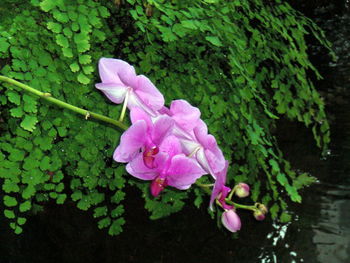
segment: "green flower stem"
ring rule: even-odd
[[[52,97],[50,93],[44,93],[29,86],[19,82],[15,80],[4,76],[0,76],[0,81],[6,82],[24,90],[28,92],[38,96],[43,99],[52,103],[58,106],[75,112],[82,115],[87,119],[90,117],[116,126],[121,129],[125,130],[128,129],[128,126],[124,124],[120,121],[115,120],[106,116],[83,109],[72,105]]]
[[[257,208],[256,205],[252,205],[248,206],[249,205],[244,205],[237,203],[234,202],[229,199],[231,198],[226,198],[225,200],[227,204],[233,205],[236,209],[242,209],[254,211],[258,209]],[[205,192],[210,195],[211,195],[211,190],[208,188],[209,184],[202,184],[198,182],[194,183],[199,187]],[[222,207],[221,203],[217,200],[216,199],[216,203],[220,206]]]
[[[226,200],[225,198],[226,203],[232,205],[237,209],[242,209],[254,211],[257,210],[256,206],[254,205],[249,205],[251,206],[245,205],[241,205],[243,204],[236,203],[232,201],[227,198]]]
[[[227,199],[230,200],[232,199],[232,197],[236,190],[236,185],[230,192],[230,193]]]

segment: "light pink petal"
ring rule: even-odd
[[[142,153],[139,153],[132,161],[127,164],[126,169],[128,173],[137,178],[144,180],[152,180],[157,177],[158,173],[156,169],[153,169],[149,168],[144,164],[143,155]]]
[[[239,217],[234,210],[226,210],[222,215],[222,223],[229,231],[233,232],[237,232],[241,227],[241,222]]]
[[[215,153],[207,149],[204,151],[207,160],[209,164],[210,168],[213,172],[215,174],[223,170],[225,166],[225,159],[220,149],[218,149]]]
[[[126,62],[118,59],[108,58],[101,58],[99,61],[99,71],[100,77],[103,83],[105,83],[110,84],[110,83],[129,86],[127,85],[129,85],[127,80],[131,78],[135,78],[136,76],[135,70],[133,66],[130,65]],[[123,79],[121,77],[122,75]]]
[[[148,78],[142,75],[138,75],[140,76],[137,76],[137,83],[135,87],[133,87],[135,92],[143,103],[153,110],[157,111],[157,110],[161,109],[164,105],[164,98],[162,94],[160,92]]]
[[[144,103],[134,91],[130,91],[127,105],[129,110],[131,110],[134,108],[140,108],[148,114],[153,117],[157,116],[157,112],[152,109]]]
[[[161,116],[156,119],[153,125],[151,136],[152,141],[157,145],[160,145],[166,136],[168,136],[172,131],[174,124],[174,122],[171,117],[164,115],[166,116]]]
[[[119,146],[116,149],[113,156],[115,161],[120,162],[127,162],[131,161],[145,144],[147,138],[145,135],[147,130],[147,126],[145,121],[141,120],[132,125],[129,129],[124,132],[121,137]]]
[[[208,129],[206,124],[201,120],[199,120],[196,127],[195,126],[194,131],[193,129],[196,138],[199,143],[203,145],[202,146],[206,148],[207,146]]]
[[[97,83],[99,84],[95,84],[96,88],[102,91],[107,97],[109,99],[113,102],[117,104],[118,104],[122,103],[125,97],[127,91],[127,87],[122,84],[106,83]]]
[[[171,114],[170,109],[165,106],[162,107],[162,108],[158,110],[158,113],[163,115],[167,115],[170,116]]]
[[[212,171],[206,156],[205,154],[205,150],[202,148],[200,148],[196,153],[196,158],[198,162],[205,171],[210,174],[216,179],[215,176],[214,172]]]
[[[170,111],[175,122],[184,130],[187,131],[192,131],[198,124],[199,119],[201,114],[198,108],[194,107],[191,105],[185,100],[175,100],[171,102]]]
[[[144,120],[146,122],[148,129],[152,129],[150,128],[153,127],[153,124],[150,116],[144,111],[140,108],[136,107],[134,108],[132,108],[130,112],[130,118],[132,123],[135,123],[140,120]]]
[[[206,173],[197,163],[194,159],[191,159],[182,154],[173,157],[171,161],[170,167],[168,168],[167,175],[167,179],[168,185],[172,186],[179,189],[187,189],[199,178]]]
[[[182,153],[182,150],[181,145],[178,139],[174,136],[170,135],[171,136],[166,137],[160,145],[159,148],[161,152],[164,152],[168,154],[169,158],[170,158],[178,154]]]
[[[215,200],[224,189],[224,187],[226,183],[226,179],[228,167],[228,161],[225,161],[225,166],[223,170],[216,174],[215,175],[216,179],[212,192],[209,205],[211,210],[213,210],[212,206]]]
[[[196,156],[196,151],[198,151],[200,146],[200,144],[198,144],[198,142],[192,140],[184,139],[180,137],[180,138],[175,134],[179,139],[184,154],[194,156]]]

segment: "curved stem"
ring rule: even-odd
[[[129,127],[128,126],[119,121],[113,119],[106,116],[83,109],[67,103],[52,97],[50,93],[44,93],[29,86],[19,82],[15,80],[4,76],[0,76],[0,81],[6,82],[24,90],[28,92],[38,96],[43,99],[52,103],[58,106],[72,111],[82,115],[87,119],[90,117],[116,126],[121,129],[125,130]]]
[[[226,199],[225,198],[226,203],[233,205],[234,207],[238,209],[242,209],[254,211],[257,209],[255,205],[247,206],[249,205],[244,205],[237,203],[234,202],[230,200]]]

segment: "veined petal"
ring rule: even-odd
[[[147,113],[140,108],[136,107],[134,108],[132,108],[130,112],[130,118],[132,123],[136,123],[137,121],[144,120],[146,123],[149,130],[150,130],[153,125],[151,118]]]
[[[166,137],[160,145],[159,147],[160,151],[168,154],[169,158],[171,158],[176,155],[182,153],[182,150],[181,145],[179,141],[175,136],[171,135],[167,137]]]
[[[202,146],[206,148],[207,146],[207,142],[208,130],[207,126],[204,121],[200,119],[197,124],[197,126],[193,129],[196,138],[199,143],[203,145]]]
[[[219,148],[215,155],[211,150],[205,149],[204,153],[205,153],[206,158],[210,167],[210,168],[213,172],[215,174],[221,171],[225,168],[225,159],[220,149],[219,151]]]
[[[179,140],[181,144],[183,152],[187,155],[196,156],[196,151],[198,151],[200,149],[201,145],[197,142],[193,140],[185,139],[180,138]]]
[[[144,180],[152,180],[156,178],[158,174],[157,170],[155,169],[148,168],[144,163],[143,157],[142,153],[139,153],[132,161],[127,164],[126,169],[128,173],[137,178]]]
[[[107,97],[109,99],[113,102],[117,104],[118,104],[122,103],[125,97],[127,91],[127,87],[122,84],[108,83],[97,83],[99,84],[95,84],[95,87],[103,92]]]
[[[175,122],[184,130],[187,131],[192,131],[198,124],[199,119],[201,114],[198,108],[194,107],[191,105],[185,100],[175,100],[171,102],[170,111]]]
[[[167,181],[168,185],[172,186],[179,189],[187,189],[199,178],[206,173],[197,163],[194,159],[189,158],[182,154],[173,157],[170,165],[167,171]]]
[[[138,75],[140,76],[137,76],[137,83],[135,87],[133,87],[135,92],[143,103],[153,110],[156,111],[160,109],[164,106],[164,98],[162,94],[160,92],[148,78],[142,75]]]
[[[128,162],[132,160],[143,146],[145,145],[147,136],[145,136],[147,130],[147,126],[145,121],[141,120],[132,125],[132,126],[122,134],[119,146],[116,149],[113,156],[115,161],[120,162]]]
[[[174,122],[171,117],[164,115],[166,116],[161,116],[156,119],[153,125],[153,128],[151,134],[152,141],[157,145],[160,145],[166,136],[168,136],[171,132],[174,125]]]
[[[135,70],[133,66],[122,60],[110,58],[101,58],[99,61],[99,71],[100,77],[103,83],[111,84],[109,83],[118,84],[124,84],[128,85],[129,84],[125,82],[119,77],[122,76],[130,76],[135,78],[136,76]]]
[[[210,174],[216,179],[215,176],[214,172],[212,170],[206,157],[205,152],[203,148],[201,148],[197,151],[196,156],[196,158],[198,162],[205,171]]]
[[[138,107],[136,108],[140,108],[143,110],[148,114],[153,117],[157,116],[157,115],[156,111],[153,110],[144,103],[143,102],[134,91],[130,91],[129,96],[128,102],[127,107],[128,105],[129,110],[133,110],[131,109]]]

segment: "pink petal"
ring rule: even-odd
[[[129,110],[131,110],[134,108],[140,108],[148,114],[153,117],[157,116],[157,112],[152,109],[144,103],[134,91],[130,91],[127,105]]]
[[[152,129],[151,128],[153,125],[151,118],[147,113],[140,108],[136,107],[134,108],[132,108],[130,112],[130,118],[132,123],[135,123],[140,120],[144,120],[146,122],[148,129]]]
[[[115,161],[120,162],[128,162],[134,158],[135,156],[146,143],[146,137],[145,135],[147,130],[147,126],[145,121],[141,120],[129,127],[129,129],[124,132],[121,137],[119,146],[116,149],[113,156]]]
[[[187,131],[192,131],[198,124],[199,119],[201,114],[198,108],[194,107],[191,105],[185,100],[175,100],[171,102],[170,111],[175,122],[184,130]]]
[[[225,166],[223,170],[215,175],[216,177],[216,179],[212,192],[209,205],[211,210],[213,210],[212,206],[215,200],[223,190],[226,183],[226,179],[228,167],[228,161],[225,161]],[[227,196],[223,197],[226,198],[226,197]]]
[[[231,209],[226,211],[222,214],[222,223],[229,231],[233,232],[237,232],[241,227],[241,222],[239,217],[236,213],[236,212]]]
[[[135,70],[133,66],[130,65],[126,62],[118,59],[106,58],[101,58],[99,61],[99,71],[100,77],[103,83],[107,83],[110,84],[110,83],[123,85],[128,86],[128,80],[131,78],[135,78],[136,76]],[[120,77],[123,76],[123,79]]]
[[[170,135],[171,136],[166,137],[163,141],[159,147],[160,151],[166,153],[169,157],[170,158],[176,155],[181,153],[182,151],[181,145],[178,139],[174,136]]]
[[[96,88],[102,91],[107,97],[109,99],[113,102],[117,104],[118,104],[122,103],[125,97],[127,91],[127,87],[122,84],[108,83],[97,83],[99,84],[95,84]]]
[[[197,163],[194,159],[191,159],[182,154],[173,157],[169,168],[167,172],[167,181],[169,185],[182,190],[187,189],[199,178],[206,173]]]
[[[205,153],[206,158],[208,161],[210,168],[213,172],[215,174],[221,171],[225,168],[225,159],[220,149],[218,147],[217,149],[219,150],[215,152],[215,153],[207,149],[204,151]]]
[[[201,144],[206,148],[207,144],[205,143],[207,142],[208,130],[207,126],[204,122],[204,121],[200,119],[197,124],[197,125],[194,129],[194,133],[197,140],[197,141]]]
[[[133,87],[135,92],[143,103],[153,110],[157,110],[161,109],[164,105],[164,98],[162,94],[160,92],[148,78],[140,74],[137,78],[137,82],[136,86]]]
[[[201,148],[197,151],[196,156],[196,158],[198,162],[205,171],[210,174],[215,178],[215,175],[211,168],[206,156],[205,152],[203,148]]]
[[[143,155],[142,153],[139,153],[132,161],[127,164],[126,169],[128,173],[137,178],[144,180],[151,180],[155,179],[158,175],[158,173],[156,169],[153,169],[149,168],[144,164]]]
[[[166,136],[168,136],[172,131],[173,125],[174,127],[174,122],[171,117],[167,116],[159,116],[155,121],[153,125],[153,127],[151,135],[152,140],[156,145],[160,145]]]

